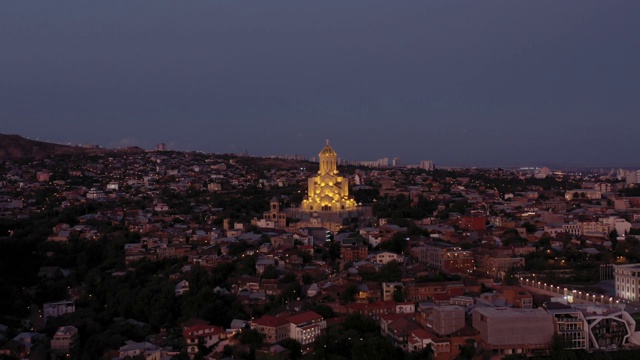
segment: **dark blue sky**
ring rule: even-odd
[[[0,7],[0,132],[60,142],[94,143],[109,147],[136,145],[147,148],[164,141],[173,149],[213,152],[249,152],[253,154],[317,154],[328,137],[341,157],[351,160],[372,160],[381,157],[401,157],[406,164],[429,158],[439,165],[464,166],[512,166],[525,165],[640,166],[640,0],[558,0],[500,1],[255,0],[155,1],[4,1]]]

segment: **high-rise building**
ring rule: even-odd
[[[429,160],[422,160],[419,167],[425,170],[430,171],[434,170],[435,167],[433,161]]]

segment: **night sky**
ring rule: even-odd
[[[399,157],[407,164],[429,159],[442,166],[640,166],[640,0],[427,1],[327,0],[85,1],[3,1],[0,7],[0,132],[55,142],[90,143],[111,147],[136,145],[148,149],[163,141],[170,149],[212,152],[248,152],[255,155],[284,154],[316,155],[327,137],[340,156],[348,160],[374,160],[381,157]]]

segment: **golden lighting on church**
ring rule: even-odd
[[[338,175],[337,166],[337,153],[332,149],[328,140],[326,144],[319,154],[319,167],[318,176],[308,179],[308,190],[307,195],[302,203],[302,209],[309,211],[336,211],[351,210],[355,209],[356,205],[355,201],[348,196],[348,182],[342,177]]]

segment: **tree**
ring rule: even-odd
[[[476,343],[474,339],[468,339],[465,341],[465,345],[461,345],[460,347],[460,351],[459,355],[454,359],[456,360],[472,360],[474,355],[476,354]]]
[[[335,313],[332,308],[326,305],[321,304],[317,304],[309,308],[309,310],[313,311],[319,314],[325,319],[331,318],[335,317]]]
[[[358,313],[348,315],[345,319],[344,324],[345,329],[352,329],[357,331],[362,334],[371,333],[377,333],[378,329],[377,323],[373,319],[364,316]]]
[[[263,341],[264,335],[253,329],[243,329],[240,335],[240,343],[244,345],[249,345],[255,347],[259,347]]]
[[[272,265],[267,265],[269,266],[266,266],[262,274],[262,278],[265,279],[276,279],[280,276],[280,272],[276,267]]]
[[[431,344],[430,345],[422,350],[410,353],[407,358],[407,360],[433,360],[435,355]]]
[[[344,304],[350,303],[355,301],[355,296],[357,295],[359,291],[356,285],[349,285],[343,292],[340,297],[340,301],[343,305]]]
[[[397,302],[404,302],[404,296],[402,286],[395,286],[394,289],[393,296],[393,300]]]
[[[401,264],[394,260],[392,260],[386,264],[381,267],[379,272],[378,277],[381,282],[397,282],[401,280],[403,273]]]
[[[402,254],[407,246],[407,234],[403,232],[397,233],[393,235],[391,239],[383,242],[378,245],[378,249],[384,251],[388,251],[393,252],[397,254]]]
[[[302,355],[302,347],[301,343],[293,339],[286,339],[282,341],[279,344],[290,351],[290,359],[293,360],[299,359]]]
[[[537,227],[533,224],[527,221],[528,222],[524,222],[522,225],[525,229],[528,234],[531,234],[536,232],[537,231]]]
[[[504,284],[508,286],[516,285],[520,282],[517,276],[517,272],[512,268],[507,271],[506,272],[504,276]]]
[[[369,359],[373,360],[382,359],[403,359],[404,355],[400,349],[395,348],[389,339],[383,337],[377,336],[375,337],[367,337],[357,338],[352,349],[351,355],[352,359],[361,359],[365,360]]]
[[[308,273],[304,273],[302,276],[302,280],[303,284],[308,285],[312,284],[314,280],[312,276]]]
[[[615,249],[617,242],[618,234],[616,229],[613,229],[609,234],[608,238],[611,243],[611,249]]]

